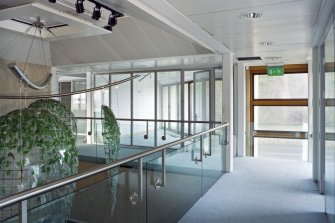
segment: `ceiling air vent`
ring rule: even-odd
[[[261,60],[261,58],[259,57],[238,57],[237,60],[240,61],[248,61]]]

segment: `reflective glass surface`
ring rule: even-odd
[[[282,76],[254,75],[254,99],[283,99],[296,98],[294,99],[308,98],[308,91],[305,89],[308,89],[308,75],[303,73],[299,73],[293,74],[289,73]]]
[[[254,126],[255,130],[263,130],[284,131],[303,131],[308,132],[308,107],[302,106],[254,106]]]

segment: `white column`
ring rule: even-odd
[[[233,125],[233,89],[233,55],[231,54],[223,54],[222,57],[222,70],[223,76],[222,80],[223,84],[223,100],[222,117],[222,121],[223,123],[228,122],[230,123],[227,136],[228,138],[228,144],[226,148],[226,154],[225,171],[228,172],[232,172],[233,170],[233,152],[234,148]]]
[[[237,102],[238,106],[237,104],[238,109],[234,112],[237,116],[237,125],[238,123],[237,130],[237,156],[245,156],[246,138],[246,78],[245,65],[242,63],[238,63],[237,72]]]

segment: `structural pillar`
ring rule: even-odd
[[[237,137],[236,141],[237,145],[237,156],[245,156],[246,146],[246,76],[245,67],[244,63],[239,62],[237,66],[237,95],[234,97],[237,98],[237,106],[238,110],[234,111],[236,116],[237,116],[237,125],[239,125],[234,127],[237,128]]]
[[[233,132],[234,126],[233,113],[234,115],[233,106],[233,54],[229,53],[230,54],[222,54],[222,74],[223,92],[222,122],[224,123],[229,122],[227,137],[227,141],[228,145],[226,146],[225,167],[226,172],[233,172],[233,159],[234,143],[234,139]]]

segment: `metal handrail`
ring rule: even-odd
[[[11,195],[0,200],[0,208],[3,208],[39,195],[56,189],[78,181],[92,176],[103,172],[121,165],[147,156],[164,150],[171,147],[182,143],[208,133],[215,131],[224,127],[229,126],[229,122],[224,124],[217,127],[206,130],[188,137],[171,142],[155,148],[150,149],[134,155],[99,166],[91,169],[87,171],[70,176],[54,181],[42,186],[30,189]]]
[[[116,118],[116,120],[121,121],[139,121],[147,122],[145,121],[154,122],[165,122],[170,123],[168,122],[175,123],[197,123],[202,124],[202,123],[206,124],[210,123],[215,124],[221,124],[221,122],[217,121],[202,121],[184,120],[176,120],[158,119],[136,119],[120,118]],[[104,118],[96,117],[76,117],[76,119],[83,120],[101,120]]]
[[[140,77],[140,75],[136,75],[134,76],[110,83],[96,87],[82,90],[72,92],[55,94],[39,95],[27,95],[23,96],[19,95],[0,95],[0,99],[44,99],[52,98],[57,97],[61,97],[68,96],[85,93],[93,92],[99,90],[105,89],[106,88],[124,83],[134,79]]]

